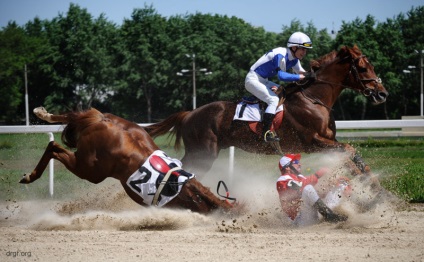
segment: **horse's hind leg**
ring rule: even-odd
[[[227,211],[233,208],[233,205],[226,201],[220,199],[211,192],[210,189],[202,185],[197,179],[193,178],[186,183],[183,187],[178,197],[174,198],[169,204],[173,206],[179,207],[183,207],[191,210],[195,212],[204,213],[208,213],[218,209],[225,211]]]
[[[29,174],[24,175],[20,182],[26,184],[31,183],[40,178],[42,174],[46,168],[49,162],[52,158],[56,159],[65,165],[67,169],[74,173],[75,169],[75,158],[74,153],[64,148],[58,144],[54,141],[51,141],[48,145],[44,153],[34,170]]]
[[[217,158],[217,154],[207,151],[188,152],[187,148],[184,156],[181,160],[183,164],[184,169],[189,172],[194,173],[197,177],[202,178],[203,178],[206,173],[211,169],[214,162]]]
[[[66,123],[68,122],[67,115],[54,115],[50,113],[48,113],[44,107],[38,107],[33,110],[33,111],[36,116],[41,119],[50,123]]]

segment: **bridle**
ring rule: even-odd
[[[355,78],[355,80],[361,84],[363,90],[359,90],[363,95],[367,97],[371,95],[373,91],[374,90],[369,88],[363,83],[366,82],[371,82],[371,81],[375,82],[375,88],[377,88],[379,83],[380,84],[382,83],[382,80],[379,78],[361,78],[359,72],[357,68],[356,63],[358,61],[362,58],[363,58],[367,57],[364,55],[362,55],[354,59],[352,57],[351,62],[351,66],[349,71],[346,77],[347,80],[349,76],[349,75],[353,74]],[[348,58],[350,57],[345,57],[347,58],[340,59],[343,60]],[[344,87],[348,87],[350,86],[346,86]]]

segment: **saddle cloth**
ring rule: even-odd
[[[147,159],[143,165],[128,178],[127,185],[142,198],[144,203],[148,205],[152,205],[153,200],[159,185],[165,174],[156,170],[152,165],[150,159],[155,156],[158,156],[168,164],[167,170],[173,167],[182,167],[182,163],[178,159],[170,158],[162,150],[155,150]],[[190,179],[194,178],[196,176],[181,169],[178,170],[179,176],[171,175],[173,178],[168,180],[168,183],[172,183],[176,188],[172,195],[165,193],[167,191],[171,191],[164,189],[160,195],[157,206],[160,207],[165,205],[179,194],[184,184]]]
[[[259,104],[260,103],[247,103],[243,101],[239,103],[238,102],[233,120],[250,121],[260,122],[262,121],[261,116],[261,110]],[[276,113],[283,111],[283,105],[280,105],[277,109]]]

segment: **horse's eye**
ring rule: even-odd
[[[364,73],[367,72],[367,68],[361,67],[360,66],[358,70],[360,73]]]

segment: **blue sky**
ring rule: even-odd
[[[51,19],[61,13],[65,15],[71,2],[77,4],[82,8],[86,8],[91,15],[96,18],[102,13],[106,14],[107,19],[120,25],[125,17],[129,19],[134,8],[143,8],[145,4],[152,4],[159,14],[168,17],[173,15],[192,14],[197,12],[233,16],[239,17],[254,26],[263,26],[267,31],[280,32],[282,25],[289,25],[293,19],[297,19],[304,25],[311,21],[319,29],[338,30],[342,24],[342,21],[350,22],[357,18],[364,20],[368,14],[372,15],[380,22],[384,22],[389,18],[393,18],[401,12],[405,14],[413,7],[424,6],[424,0],[302,0],[209,0],[158,0],[154,1],[140,0],[75,0],[71,1],[65,0],[0,0],[0,27],[5,27],[10,20],[16,21],[19,25],[23,25],[37,16],[41,19]]]

